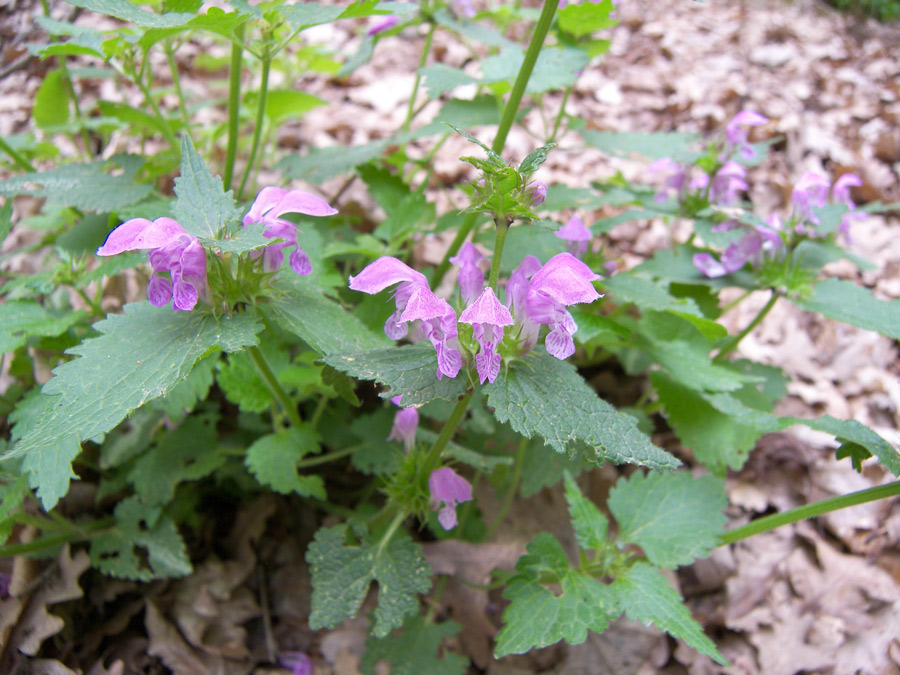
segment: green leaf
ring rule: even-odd
[[[0,245],[2,245],[12,228],[12,199],[6,199],[4,204],[0,208]],[[7,350],[0,349],[0,353]]]
[[[71,349],[69,353],[82,357],[66,363],[54,370],[55,377],[45,384],[42,390],[46,414],[21,438],[12,455],[25,455],[23,470],[29,472],[31,485],[36,488],[46,510],[51,509],[66,492],[72,473],[70,465],[83,440],[98,439],[116,426],[128,414],[148,401],[162,396],[186,377],[197,360],[213,350],[235,351],[256,343],[261,325],[253,315],[245,314],[217,318],[200,312],[185,313],[141,303],[126,305],[124,314],[111,316],[93,326],[101,335]]]
[[[524,158],[517,168],[520,173],[527,176],[533,173],[545,162],[549,152],[552,148],[556,147],[556,143],[551,142],[532,151]]]
[[[144,506],[137,497],[131,497],[117,504],[115,511],[116,527],[91,539],[90,552],[92,564],[102,572],[120,578],[147,581],[160,578],[172,578],[186,576],[192,572],[192,567],[183,541],[174,523],[166,517],[161,515],[161,508]]]
[[[0,486],[0,545],[5,544],[16,524],[16,515],[23,504],[26,496],[30,494],[27,477],[21,474],[11,482]]]
[[[282,494],[296,493],[305,497],[315,497],[325,501],[326,495],[322,477],[317,475],[300,475],[295,464],[308,454],[320,452],[319,438],[314,428],[305,424],[301,427],[296,427],[260,438],[247,449],[245,464],[261,485],[267,486]]]
[[[608,18],[614,6],[611,0],[606,0],[597,3],[587,2],[569,4],[557,12],[558,25],[561,29],[577,38],[589,35],[593,33],[616,25],[618,21]]]
[[[421,552],[421,548],[402,532],[396,534],[385,544],[381,544],[366,533],[361,534],[358,546],[346,544],[347,524],[329,528],[320,528],[307,550],[306,560],[311,566],[313,593],[309,625],[311,629],[334,628],[347,618],[355,615],[366,596],[371,582],[375,580],[379,585],[378,605],[374,613],[375,623],[373,633],[376,637],[385,638],[392,629],[401,626],[405,617],[418,611],[417,593],[426,593],[431,587],[431,570]]]
[[[458,21],[447,9],[440,9],[433,14],[437,23],[457,34],[492,47],[504,47],[515,46],[512,42],[497,30],[475,21]]]
[[[216,381],[228,400],[239,407],[242,412],[261,413],[269,409],[274,402],[273,394],[246,351],[229,355],[227,361],[220,362]],[[264,349],[263,354],[277,376],[288,364],[288,355],[284,350]]]
[[[87,315],[82,311],[59,311],[47,309],[33,300],[10,300],[0,306],[0,354],[14,351],[26,343],[27,339],[32,336],[53,337],[63,334],[71,327],[83,319]]]
[[[565,473],[575,476],[594,466],[581,455],[571,458],[566,454],[548,451],[540,438],[536,437],[526,445],[521,467],[522,476],[519,493],[522,498],[527,498],[537,493],[544,488],[554,485],[562,479]]]
[[[585,69],[589,61],[589,57],[579,49],[564,47],[549,47],[541,50],[526,88],[527,94],[537,94],[553,90],[560,90],[575,83],[578,77],[576,73]],[[513,82],[524,60],[524,53],[519,46],[504,48],[499,55],[489,57],[482,61],[482,83]]]
[[[26,48],[34,55],[44,58],[60,55],[90,55],[104,60],[103,43],[105,39],[102,33],[96,30],[70,22],[59,21],[43,16],[36,16],[33,20],[51,36],[65,36],[69,38],[66,42],[60,42],[45,44],[27,44]]]
[[[226,457],[218,451],[214,418],[208,415],[189,417],[176,429],[164,435],[152,449],[137,460],[128,477],[141,501],[148,506],[162,506],[174,500],[176,486],[182,482],[195,481],[211,474],[225,463]]]
[[[383,139],[352,147],[336,146],[310,149],[304,156],[289,155],[276,164],[275,169],[281,171],[288,177],[307,181],[315,184],[319,184],[334,177],[345,173],[380,156],[390,145],[389,139]]]
[[[573,440],[584,442],[592,449],[591,458],[595,460],[608,460],[617,463],[632,463],[655,468],[676,468],[681,462],[669,453],[653,445],[649,438],[637,429],[636,421],[599,398],[570,364],[552,357],[542,350],[537,350],[501,375],[484,389],[499,422],[509,422],[513,429],[528,438],[538,433],[558,452],[564,452]]]
[[[273,239],[264,237],[266,226],[264,222],[250,224],[237,230],[234,235],[223,239],[207,239],[202,242],[207,248],[237,255],[262,248],[273,243]]]
[[[791,298],[801,309],[822,314],[829,318],[876,332],[896,340],[900,338],[900,300],[884,301],[876,299],[869,290],[850,281],[838,279],[827,279],[815,285],[812,295],[805,300]]]
[[[342,8],[338,6],[324,6],[317,3],[302,3],[279,7],[279,10],[294,31],[306,27],[333,22],[341,15]]]
[[[677,161],[691,160],[698,154],[688,149],[699,141],[701,137],[698,133],[678,132],[623,132],[583,130],[579,132],[587,144],[608,154],[626,157],[636,157],[653,160],[668,157]]]
[[[729,665],[712,641],[704,633],[701,626],[694,620],[678,593],[671,587],[663,574],[652,566],[642,562],[638,562],[617,578],[611,587],[628,617],[647,626],[653,625],[679,639],[724,667]]]
[[[432,345],[405,345],[396,347],[343,354],[327,354],[323,360],[329,365],[358,379],[375,380],[385,385],[386,389],[381,393],[382,399],[402,395],[404,406],[418,406],[436,399],[454,401],[465,392],[466,380],[462,377],[437,379],[437,359]]]
[[[460,624],[449,620],[439,624],[428,622],[421,616],[414,616],[405,623],[401,632],[381,639],[370,637],[366,641],[364,654],[361,660],[361,672],[365,675],[375,675],[378,662],[385,661],[389,663],[391,675],[461,675],[467,672],[469,661],[466,657],[456,653],[440,649],[443,641],[458,634],[461,628]]]
[[[837,452],[839,460],[842,456],[850,456],[854,458],[854,467],[860,470],[859,461],[871,455],[876,456],[880,462],[895,475],[900,475],[900,449],[890,444],[869,428],[854,420],[840,420],[827,415],[816,419],[806,420],[798,418],[786,418],[788,423],[801,424],[822,432],[833,434],[841,445]]]
[[[195,364],[188,376],[179,382],[162,397],[150,403],[152,407],[161,411],[169,417],[171,421],[179,420],[192,411],[199,401],[205,400],[214,379],[214,370],[219,359],[218,353],[202,359]]]
[[[277,277],[274,286],[280,293],[267,305],[260,306],[263,314],[291,333],[301,338],[313,349],[323,354],[327,354],[374,349],[390,344],[386,336],[373,332],[336,302],[325,297],[310,279],[291,274],[282,274]]]
[[[160,41],[187,31],[208,31],[222,36],[229,39],[233,37],[237,28],[251,19],[249,14],[241,12],[227,12],[217,7],[210,7],[206,13],[197,15],[192,13],[192,18],[185,23],[166,28],[153,28],[146,30],[137,43],[142,49],[148,49]]]
[[[235,206],[231,190],[224,192],[221,176],[213,177],[203,160],[196,152],[189,136],[185,134],[182,138],[181,176],[175,179],[175,192],[177,199],[172,209],[173,216],[187,232],[201,239],[215,239],[226,225],[240,216]]]
[[[467,74],[463,70],[441,63],[419,68],[419,74],[423,80],[423,85],[427,91],[429,98],[433,100],[458,87],[478,82],[477,79]]]
[[[117,211],[127,206],[133,205],[147,197],[152,191],[152,185],[135,183],[135,176],[144,160],[133,156],[118,155],[108,160],[100,160],[83,164],[72,164],[58,167],[41,172],[26,173],[0,182],[0,196],[28,195],[47,198],[48,203],[75,207],[83,211],[97,211],[102,212]],[[111,174],[106,172],[112,163],[121,167],[122,172]]]
[[[735,470],[740,469],[759,438],[770,429],[760,428],[749,422],[744,422],[718,410],[702,394],[676,382],[661,372],[653,372],[650,377],[660,399],[664,406],[667,419],[683,444],[693,450],[695,457],[714,472],[723,473],[726,466]],[[720,394],[717,399],[721,404],[725,399],[725,394]]]
[[[174,13],[158,14],[141,9],[127,0],[67,0],[70,4],[102,14],[118,18],[144,28],[163,28],[183,25],[194,18],[194,14],[182,13]]]
[[[500,658],[510,654],[520,654],[535,648],[542,648],[563,640],[572,645],[583,643],[589,630],[598,633],[605,631],[611,621],[621,612],[609,587],[595,579],[570,568],[566,555],[557,539],[549,533],[541,533],[527,546],[527,554],[521,557],[516,565],[516,573],[509,581],[502,596],[512,601],[503,614],[504,626],[496,638],[495,657]],[[543,584],[557,583],[556,595]]]
[[[65,80],[64,74],[60,69],[55,69],[46,74],[35,96],[32,116],[37,126],[42,129],[64,124],[68,121],[70,113],[70,102]]]
[[[673,568],[691,563],[696,558],[708,556],[710,551],[717,546],[726,521],[723,511],[727,504],[723,481],[711,476],[693,477],[687,472],[670,473],[654,472],[647,474],[636,472],[628,479],[620,478],[611,492],[607,504],[618,524],[620,540],[640,545],[650,562],[660,567]]]
[[[155,115],[149,113],[121,102],[99,101],[98,108],[102,115],[117,119],[131,126],[136,130],[145,130],[153,133],[166,134],[171,128],[179,129],[183,127],[179,119],[169,118],[161,119]]]
[[[309,111],[328,103],[322,99],[308,93],[292,90],[277,90],[267,92],[265,107],[265,115],[275,124],[279,124],[285,120],[302,118]]]
[[[597,550],[605,546],[608,527],[608,520],[593,502],[584,497],[571,475],[565,474],[565,495],[576,539],[580,548],[585,551]]]

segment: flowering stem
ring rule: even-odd
[[[189,129],[189,118],[186,107],[183,91],[181,87],[180,78],[177,65],[174,56],[174,50],[170,40],[165,40],[164,47],[168,64],[170,69],[173,85],[178,101],[180,114],[186,129]]]
[[[405,511],[402,510],[396,514],[381,539],[376,553],[374,558],[378,558],[384,548],[388,543],[407,515]]]
[[[474,391],[468,391],[457,403],[429,452],[423,464],[423,474],[427,477],[436,469],[443,451],[448,444],[465,415]]]
[[[529,79],[553,19],[559,0],[547,0],[544,4],[543,9],[536,26],[512,90],[504,108],[496,135],[492,144],[492,151],[502,154],[506,139],[517,114]],[[470,212],[462,224],[431,281],[434,288],[438,286],[449,268],[449,259],[456,255],[477,221],[478,214]]]
[[[488,285],[494,290],[495,294],[498,292],[498,284],[501,258],[506,236],[509,228],[509,220],[505,217],[501,217],[496,222],[496,233],[495,244],[493,253]]]
[[[308,459],[297,462],[295,466],[299,469],[306,468],[330,462],[352,454],[365,447],[365,444],[358,444],[353,446]]]
[[[756,328],[756,327],[765,317],[774,306],[780,296],[773,288],[770,299],[748,326],[737,335],[729,339],[714,358],[712,362],[719,362],[723,361],[725,356],[734,350],[745,337]]]
[[[525,452],[528,442],[528,438],[522,437],[517,448],[514,467],[514,472],[511,483],[504,498],[504,501],[493,522],[484,537],[484,540],[489,540],[496,533],[509,510],[517,492],[521,478]]]
[[[720,545],[728,545],[755,535],[772,530],[778,527],[821,515],[830,512],[877,500],[900,495],[900,480],[888,484],[862,490],[845,495],[837,496],[814,503],[805,505],[782,513],[774,514],[754,520],[747,524],[727,531],[720,536]]]
[[[163,135],[176,155],[180,155],[180,145],[175,135],[170,126],[168,118],[164,116],[153,96],[150,90],[139,73],[133,73],[133,77],[131,78],[141,91],[145,98],[146,103],[152,108],[155,115],[160,121],[160,129]]]
[[[292,426],[299,427],[303,424],[296,407],[284,390],[281,386],[262,353],[257,346],[250,346],[247,350],[251,359],[263,378],[272,393],[279,402]]]
[[[421,77],[419,70],[426,65],[428,55],[430,52],[432,42],[436,27],[436,23],[431,20],[418,66],[411,95],[408,106],[406,117],[402,126],[403,131],[408,133],[415,110],[415,102],[420,85]]]
[[[226,191],[231,188],[231,183],[234,172],[234,165],[236,157],[239,126],[239,112],[243,49],[241,45],[244,29],[242,24],[236,30],[236,39],[232,44],[231,64],[229,76],[228,123],[228,134],[223,182]]]
[[[548,143],[556,141],[558,132],[561,124],[562,119],[565,113],[565,107],[574,87],[571,85],[565,89],[559,112],[556,118],[552,132],[547,142]]]
[[[261,81],[258,98],[258,105],[255,125],[250,154],[236,198],[240,201],[254,164],[262,133],[262,129],[264,121],[268,82],[272,57],[271,57],[269,41],[267,41],[263,48],[263,52],[261,56],[262,68]]]

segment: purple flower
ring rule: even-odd
[[[519,328],[519,348],[526,353],[532,350],[537,341],[541,325],[529,321],[526,308],[526,297],[531,278],[541,269],[542,265],[536,257],[527,255],[514,271],[507,282],[505,292],[506,304],[511,310],[516,323]]]
[[[496,351],[496,347],[503,338],[504,334],[504,326],[513,325],[513,319],[508,309],[499,302],[491,287],[487,287],[482,292],[478,299],[464,310],[460,316],[459,321],[473,326],[473,335],[480,346],[480,351],[475,358],[477,372],[481,383],[486,380],[493,383],[499,373],[501,362],[501,356]]]
[[[576,256],[580,257],[587,251],[588,245],[593,237],[591,230],[587,227],[579,216],[575,215],[563,226],[555,232],[556,236],[566,241],[568,246],[569,252]]]
[[[693,260],[694,265],[708,278],[717,278],[740,270],[749,260],[758,265],[764,257],[775,257],[783,244],[780,234],[773,229],[763,226],[757,226],[738,241],[730,244],[721,257],[721,262],[709,253],[699,253],[694,255]]]
[[[808,220],[816,224],[821,223],[818,217],[813,209],[823,207],[827,202],[829,190],[829,183],[828,179],[814,172],[806,172],[795,185],[791,197],[795,212],[798,218],[797,222],[802,225],[804,221]]]
[[[432,504],[432,508],[440,508],[438,518],[441,525],[446,531],[452,529],[457,526],[456,504],[472,500],[472,488],[470,484],[451,469],[444,467],[432,472],[428,481]]]
[[[290,255],[289,262],[292,269],[300,276],[311,274],[312,266],[309,258],[298,244],[296,225],[280,217],[286,213],[297,213],[319,217],[329,216],[338,213],[322,199],[309,193],[298,190],[287,190],[276,187],[266,187],[261,190],[242,222],[245,227],[253,223],[265,223],[264,236],[268,238],[281,238],[282,242],[266,246],[263,254],[263,269],[268,272],[278,271],[283,262],[283,249],[290,247],[296,248]]]
[[[768,118],[754,111],[746,110],[738,113],[726,126],[726,135],[727,151],[729,155],[736,148],[740,155],[747,159],[752,159],[755,155],[755,149],[748,141],[747,132],[741,127],[745,126],[754,127],[768,123]]]
[[[836,180],[832,188],[832,197],[834,201],[844,203],[851,211],[857,207],[851,198],[850,192],[852,187],[858,187],[862,186],[863,182],[857,175],[850,173],[845,173]]]
[[[408,328],[405,324],[410,321],[421,320],[420,337],[429,339],[435,348],[438,361],[437,379],[445,375],[452,378],[457,375],[461,366],[461,356],[457,348],[456,314],[447,302],[432,293],[424,276],[396,258],[384,256],[367,265],[358,275],[350,277],[350,289],[375,294],[399,283],[394,295],[396,310],[388,319],[385,325],[385,333],[392,339],[400,339],[406,335]]]
[[[749,189],[747,184],[744,180],[747,171],[736,162],[728,161],[716,173],[711,182],[709,196],[710,201],[723,205],[730,205],[736,201],[738,191]]]
[[[282,652],[279,659],[279,664],[284,668],[290,668],[292,675],[313,675],[313,664],[309,656],[302,652]]]
[[[401,408],[395,414],[391,431],[387,439],[402,442],[407,453],[412,449],[415,443],[415,437],[419,421],[419,416],[417,410],[411,407],[407,408],[402,408],[401,403],[402,395],[391,398],[391,402]]]
[[[686,182],[686,171],[684,166],[670,158],[665,157],[654,161],[647,167],[647,171],[651,173],[665,173],[669,174],[665,181],[666,187],[673,189],[680,194],[683,190]],[[659,202],[663,202],[667,200],[670,195],[665,191],[661,191],[655,195],[655,201]]]
[[[547,324],[551,329],[545,340],[547,352],[560,359],[564,359],[575,352],[573,336],[578,327],[565,307],[578,303],[589,303],[601,297],[593,287],[592,282],[600,277],[592,272],[584,263],[568,253],[560,253],[553,257],[538,271],[532,277],[525,295],[525,307],[528,321],[537,324]]]
[[[460,270],[458,277],[458,282],[463,301],[466,306],[470,305],[480,294],[484,284],[484,273],[478,264],[486,259],[471,242],[465,242],[456,256],[450,258],[450,262],[459,266]]]
[[[131,219],[117,227],[97,251],[97,255],[104,256],[115,255],[125,251],[148,250],[152,273],[148,288],[148,298],[153,306],[162,307],[174,298],[174,310],[192,310],[207,289],[206,270],[206,252],[197,238],[189,234],[172,218],[162,217],[152,221],[141,218]],[[168,273],[169,278],[163,277],[159,273]]]
[[[370,37],[382,32],[386,31],[398,25],[399,17],[395,15],[390,15],[375,21],[368,30],[367,35]]]
[[[472,0],[451,0],[451,6],[455,14],[471,19],[477,15]]]
[[[526,190],[531,196],[533,206],[537,206],[541,204],[545,201],[547,193],[547,186],[544,182],[538,181],[534,181],[527,186]]]

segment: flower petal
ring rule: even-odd
[[[273,208],[268,215],[277,218],[287,213],[296,213],[319,217],[331,216],[339,212],[331,207],[326,201],[315,195],[301,190],[292,190],[286,192]]]
[[[578,303],[590,303],[602,296],[595,290],[591,282],[601,277],[593,273],[586,264],[568,253],[560,253],[551,258],[533,277],[529,286],[526,303],[531,303],[532,294],[543,293],[565,306]]]
[[[349,288],[370,294],[375,294],[397,283],[404,281],[411,282],[416,285],[427,287],[427,280],[424,275],[411,268],[401,261],[392,257],[384,256],[368,264],[358,275],[349,277]]]
[[[142,218],[137,218],[126,221],[111,232],[106,241],[97,251],[97,255],[104,256],[115,255],[125,251],[140,250],[160,248],[171,242],[180,235],[187,235],[186,231],[173,219],[166,217],[162,217],[152,221]]]
[[[459,318],[460,322],[469,324],[482,323],[497,326],[507,326],[513,324],[513,319],[509,311],[497,298],[492,288],[487,286],[473,303],[463,311]]]

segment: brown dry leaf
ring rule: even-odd
[[[215,671],[213,660],[198,653],[187,644],[174,626],[165,619],[152,601],[148,600],[146,604],[145,623],[150,640],[148,651],[150,655],[158,658],[176,675],[214,675]]]

